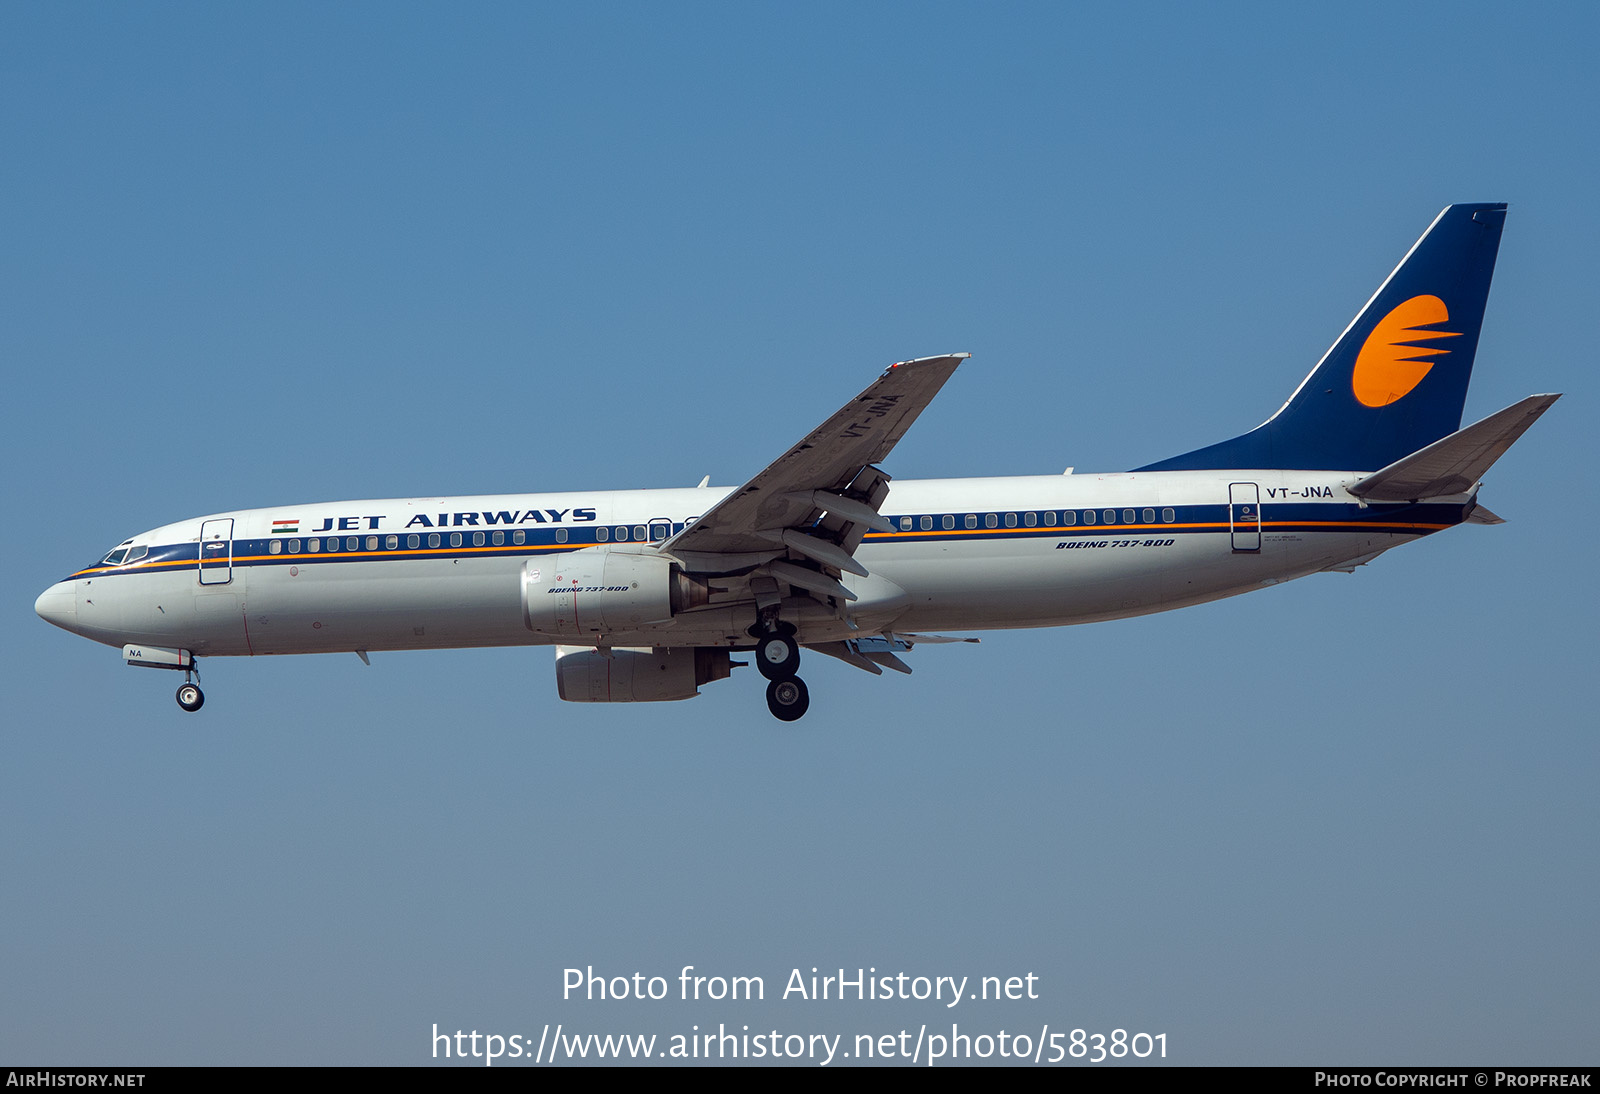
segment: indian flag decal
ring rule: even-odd
[[[272,524],[272,534],[298,534],[298,518],[285,520],[274,520]]]

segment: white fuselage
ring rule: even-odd
[[[1473,508],[1470,495],[1405,505],[1362,505],[1345,490],[1361,473],[1262,470],[1128,473],[895,482],[881,510],[896,530],[868,533],[854,554],[871,576],[841,578],[858,599],[844,611],[803,596],[786,598],[784,612],[806,644],[881,633],[1058,626],[1137,615],[1195,604],[1365,560],[1395,545],[1461,522]],[[64,628],[109,645],[148,644],[215,656],[550,644],[564,639],[530,630],[524,610],[525,580],[544,557],[588,548],[645,553],[726,496],[728,488],[658,490],[362,501],[236,511],[167,525],[127,540],[128,560],[91,565],[41,595],[39,613]],[[710,580],[711,600],[667,619],[583,638],[585,645],[748,647],[756,611],[747,586],[735,574]]]

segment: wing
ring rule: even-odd
[[[888,528],[877,512],[888,492],[889,477],[873,465],[883,460],[968,354],[963,353],[905,361],[892,366],[858,396],[691,525],[662,544],[661,551],[682,556],[743,556],[794,552],[826,569],[867,574],[851,556],[868,527]],[[823,573],[805,568],[795,585],[811,580],[818,590],[836,595],[833,581]]]

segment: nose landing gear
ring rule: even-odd
[[[184,711],[192,713],[198,711],[204,703],[204,695],[198,684],[199,677],[198,662],[191,656],[188,663],[184,668],[185,681],[176,691],[176,702]]]
[[[183,671],[185,679],[183,684],[177,689],[176,699],[180,707],[187,712],[199,711],[204,702],[204,696],[198,684],[199,678],[198,660],[190,650],[130,644],[123,648],[123,655],[127,664],[131,666]]]

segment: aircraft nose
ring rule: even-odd
[[[73,630],[77,621],[77,606],[75,585],[72,581],[56,583],[46,590],[37,598],[35,605],[36,614],[48,622],[64,629]]]

